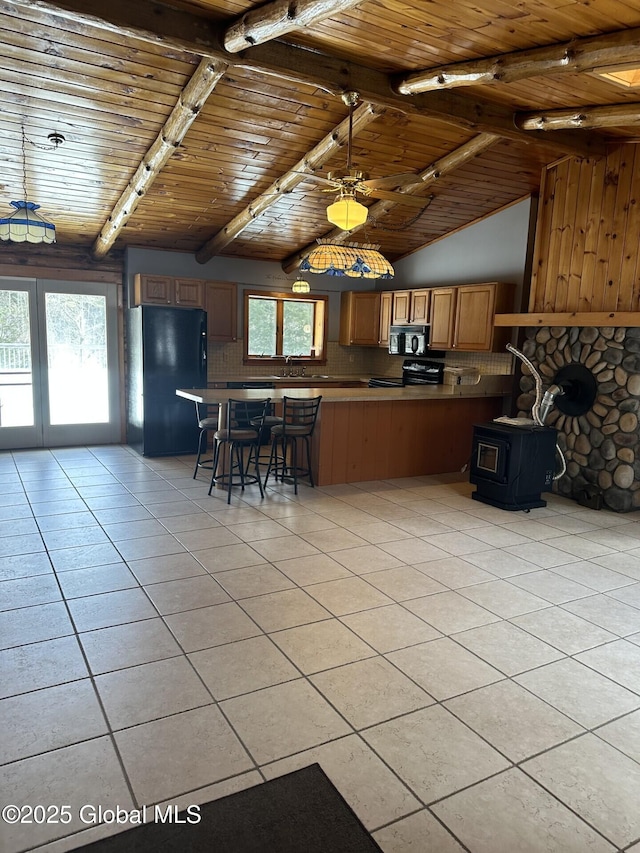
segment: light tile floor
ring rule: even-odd
[[[549,494],[547,507],[526,514],[501,511],[470,499],[472,488],[459,474],[301,490],[296,499],[290,486],[272,487],[262,502],[255,488],[234,495],[229,507],[222,492],[208,497],[206,477],[191,479],[192,458],[142,459],[123,446],[0,454],[0,771],[2,804],[71,806],[71,822],[0,823],[2,853],[35,850],[60,853],[127,827],[93,822],[93,812],[80,806],[133,809],[157,803],[202,803],[318,760],[386,853],[592,853],[640,850],[640,522],[637,514],[595,512]]]

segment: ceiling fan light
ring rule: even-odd
[[[333,204],[328,207],[326,212],[328,221],[343,230],[348,231],[365,223],[368,215],[368,208],[351,196],[342,195]]]
[[[309,283],[300,276],[292,283],[292,291],[295,293],[310,293],[310,287]]]

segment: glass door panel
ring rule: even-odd
[[[93,423],[107,423],[109,419],[109,397],[106,300],[104,296],[66,293],[45,293],[49,418],[51,425]]]
[[[16,279],[0,279],[0,449],[118,442],[121,438],[117,290],[112,284]]]
[[[0,448],[23,446],[37,446],[42,432],[37,424],[40,419],[39,376],[38,362],[39,352],[37,329],[35,317],[35,281],[27,279],[0,279]]]

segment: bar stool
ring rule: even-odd
[[[260,449],[266,442],[265,437],[269,439],[269,448],[265,453],[259,452],[258,461],[268,464],[271,458],[272,428],[283,423],[283,418],[274,414],[274,405],[270,404],[268,411],[264,418],[262,427],[259,438],[259,445]],[[254,427],[256,419],[252,417],[251,423]]]
[[[225,428],[216,430],[214,437],[215,444],[212,476],[208,493],[210,496],[214,485],[221,484],[227,486],[227,504],[231,499],[231,487],[240,485],[243,492],[246,485],[258,483],[261,498],[264,494],[259,468],[259,447],[260,435],[270,403],[269,398],[264,400],[241,401],[241,400],[228,399]],[[229,449],[228,458],[228,471],[218,474],[218,468],[220,464],[221,450],[227,444]],[[244,459],[245,448],[249,449],[248,458]],[[250,474],[249,469],[253,461],[254,473]]]
[[[217,429],[219,424],[219,406],[195,402],[197,422],[200,430],[198,442],[198,452],[193,476],[194,480],[197,476],[199,468],[213,469],[213,457],[208,457],[203,460],[201,455],[205,452],[208,441],[208,431]]]
[[[308,477],[310,486],[314,487],[311,464],[310,441],[314,431],[322,396],[308,399],[294,398],[283,396],[283,423],[272,427],[272,445],[268,469],[265,478],[265,487],[272,470],[276,481],[280,479],[283,483],[285,478],[293,481],[295,494],[297,494],[299,477]],[[304,442],[306,454],[306,467],[301,466],[298,456],[298,439]]]

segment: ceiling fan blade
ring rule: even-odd
[[[382,188],[380,189],[398,187],[413,183],[420,184],[420,177],[414,172],[405,172],[374,179],[370,179],[361,181],[362,184],[372,189]]]
[[[371,198],[386,200],[412,207],[422,209],[426,208],[431,202],[430,198],[415,196],[397,192],[392,192],[374,189],[367,192],[366,195]]]
[[[337,189],[339,189],[340,185],[337,181],[328,179],[322,176],[310,173],[302,172],[293,172],[291,173],[304,176],[306,180],[317,183],[322,184],[328,185]]]

